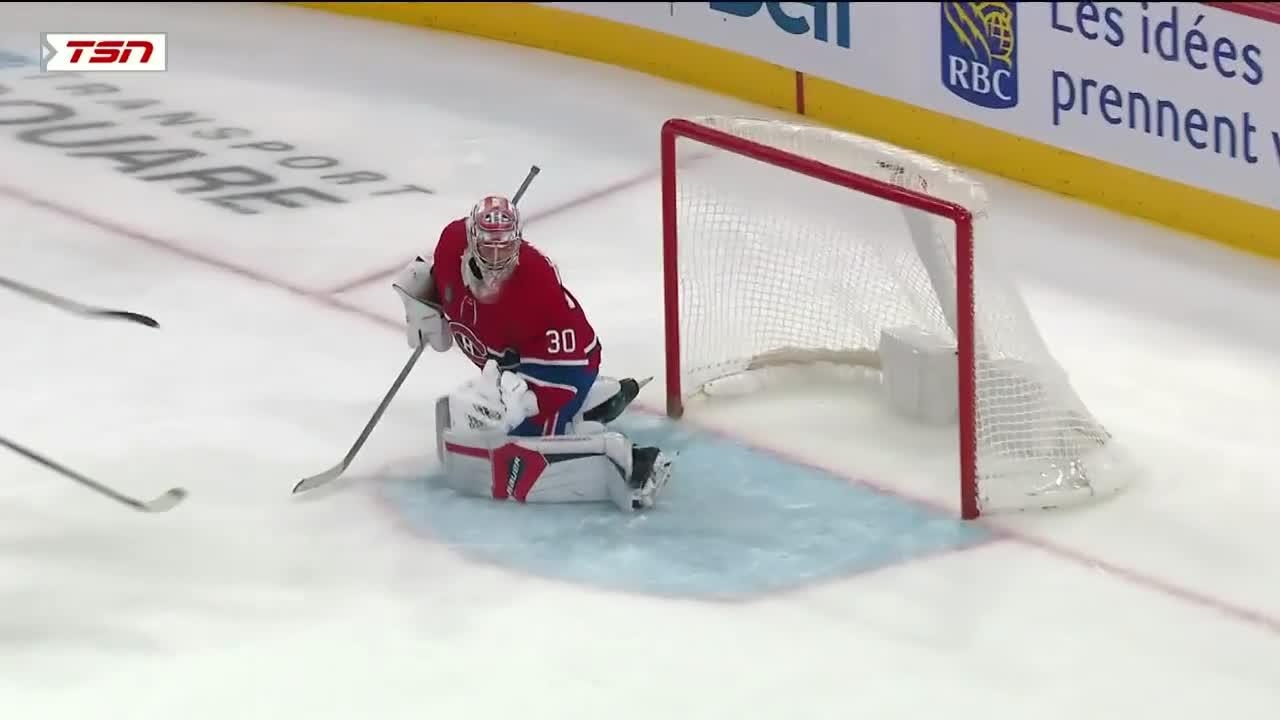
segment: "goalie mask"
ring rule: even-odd
[[[469,264],[484,286],[491,290],[512,273],[517,263],[522,239],[522,222],[518,210],[506,197],[489,196],[484,198],[473,207],[467,221],[467,229]]]

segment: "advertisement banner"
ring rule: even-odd
[[[1193,2],[929,2],[679,2],[675,3],[561,2],[541,4],[633,25],[755,57],[863,91],[874,93],[1074,152],[1275,209],[1280,209],[1280,78],[1280,25]]]

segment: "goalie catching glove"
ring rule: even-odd
[[[457,413],[456,418],[465,419],[468,429],[472,431],[508,434],[526,419],[538,413],[537,399],[521,376],[516,373],[500,371],[496,360],[487,361],[479,377],[465,383],[453,396],[453,408]]]
[[[427,342],[436,352],[448,352],[452,346],[452,335],[441,307],[436,303],[423,299],[435,296],[430,265],[419,257],[403,269],[393,285],[404,305],[406,322],[406,339],[410,347],[415,349],[423,342]]]

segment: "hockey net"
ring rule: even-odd
[[[984,236],[988,223],[988,200],[983,186],[938,161],[892,145],[832,129],[782,121],[736,117],[669,119],[662,131],[667,410],[671,417],[681,417],[689,399],[723,380],[772,366],[820,363],[860,366],[880,372],[885,334],[911,330],[950,349],[937,376],[952,392],[959,445],[960,515],[968,520],[992,511],[1066,506],[1120,490],[1129,482],[1129,464],[1108,433],[1083,404],[1043,340],[1018,291],[1003,274]]]

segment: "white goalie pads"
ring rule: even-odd
[[[635,396],[642,384],[630,379],[597,378],[566,435],[522,437],[509,434],[527,418],[538,414],[537,398],[519,373],[500,370],[491,358],[479,374],[447,396],[439,398],[436,405],[437,456],[441,462],[446,483],[456,491],[468,495],[527,503],[613,502],[619,509],[630,511],[650,507],[670,476],[670,460],[656,447],[636,447],[626,436],[606,429],[604,423],[618,415]]]
[[[579,412],[579,416],[587,413],[619,394],[622,389],[622,385],[618,379],[605,376],[598,376],[588,392]]]
[[[611,502],[621,510],[632,511],[652,506],[657,493],[664,487],[669,476],[669,462],[652,448],[655,457],[637,453],[631,441],[620,433],[608,431],[600,423],[578,423],[576,434],[560,436],[518,437],[508,435],[499,428],[454,427],[452,409],[459,404],[456,397],[441,397],[436,405],[437,451],[448,486],[461,494],[527,503]],[[635,467],[639,456],[647,467]]]

